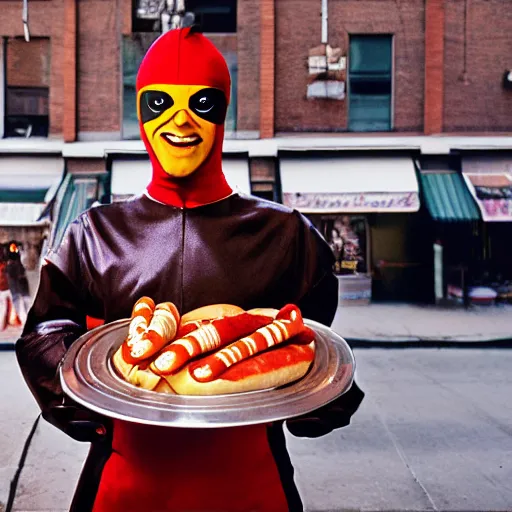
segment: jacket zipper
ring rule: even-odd
[[[184,261],[185,239],[185,235],[186,213],[186,208],[181,209],[182,215],[181,243],[180,260],[180,293],[180,311],[183,311],[184,303]]]

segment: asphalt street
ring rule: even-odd
[[[366,393],[365,400],[350,426],[316,440],[299,439],[288,436],[289,448],[297,470],[297,481],[308,510],[312,512],[373,511],[512,511],[512,349],[355,349],[357,364],[357,380]],[[33,427],[38,410],[20,375],[12,352],[1,352],[0,357],[0,454],[0,511],[5,510],[12,481],[18,473],[16,492],[11,492],[12,511],[61,511],[67,509],[88,445],[74,442],[43,421],[38,424],[30,443],[26,442]],[[20,465],[25,445],[26,456]]]

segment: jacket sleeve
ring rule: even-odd
[[[330,248],[327,243],[309,221],[298,213],[300,221],[299,234],[295,250],[297,261],[296,267],[297,279],[302,285],[297,303],[304,317],[318,322],[330,327],[337,311],[338,303],[338,281],[333,272],[334,257]],[[298,437],[317,437],[325,435],[334,430],[348,425],[352,416],[357,410],[365,395],[355,382],[348,391],[332,402],[321,408],[306,415],[287,420],[287,426],[290,433]]]
[[[75,439],[81,441],[93,441],[105,431],[106,420],[74,403],[63,394],[59,378],[59,367],[63,357],[72,343],[86,331],[87,296],[84,272],[80,262],[82,233],[80,221],[78,220],[71,224],[63,241],[56,251],[48,254],[41,269],[40,282],[37,294],[28,315],[21,337],[16,344],[16,355],[23,375],[42,412],[45,419]]]

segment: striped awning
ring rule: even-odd
[[[420,171],[420,180],[423,199],[433,219],[448,222],[474,221],[480,219],[480,215],[476,204],[462,177],[459,173],[447,171],[441,172],[432,172]]]

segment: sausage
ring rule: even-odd
[[[272,323],[258,329],[251,335],[240,339],[196,363],[191,365],[190,370],[191,375],[197,382],[208,382],[214,380],[232,365],[270,348],[300,334],[305,328],[300,310],[297,306],[288,304],[281,309]]]
[[[155,303],[150,297],[142,297],[134,304],[131,315],[131,321],[129,327],[128,335],[124,343],[129,347],[131,347],[136,339],[142,335],[146,330],[152,318],[155,308]]]
[[[196,356],[215,350],[251,333],[260,328],[271,323],[273,318],[260,315],[254,315],[245,312],[237,315],[214,320],[210,323],[202,326],[186,335],[174,341],[162,350],[152,362],[150,366],[151,370],[159,375],[171,375]]]
[[[136,364],[154,355],[175,337],[178,328],[180,317],[179,313],[175,305],[170,302],[159,303],[155,308],[153,315],[147,329],[142,332],[139,330],[137,334],[123,344],[123,357],[126,362],[130,364]]]

